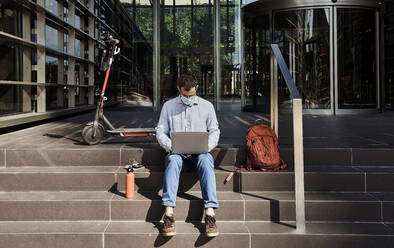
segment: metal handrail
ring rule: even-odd
[[[290,92],[290,95],[292,99],[296,99],[301,98],[301,97],[292,77],[285,62],[281,52],[277,44],[271,44],[271,48],[277,61],[279,67],[282,73],[283,77]]]
[[[290,96],[292,101],[293,113],[294,157],[295,185],[296,215],[296,224],[297,232],[305,232],[305,205],[304,182],[303,134],[302,105],[302,98],[297,88],[285,62],[277,44],[271,44],[271,126],[278,136],[278,72],[277,68],[279,67],[288,88],[290,92]]]

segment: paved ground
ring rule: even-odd
[[[313,147],[320,148],[363,148],[367,147],[374,148],[394,148],[394,112],[386,112],[366,115],[330,116],[322,116],[308,115],[304,116],[304,144],[305,148]],[[0,135],[0,148],[49,148],[56,147],[75,148],[88,147],[82,143],[81,132],[85,124],[93,119],[93,111],[85,114],[78,115],[10,133]],[[221,131],[220,147],[236,147],[243,146],[246,131],[254,122],[258,118],[263,118],[268,124],[269,116],[258,113],[234,112],[217,112]],[[117,127],[154,127],[159,117],[148,108],[142,107],[124,106],[106,110],[106,117]],[[132,138],[110,137],[96,147],[105,148],[127,146],[134,147],[157,145],[156,139],[152,137],[146,138]],[[282,147],[292,146],[292,119],[290,115],[280,115],[279,126],[279,140]]]

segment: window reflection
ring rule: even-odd
[[[22,106],[23,102],[22,93],[22,86],[14,85],[0,85],[0,115],[22,112]]]
[[[74,53],[75,56],[80,57],[81,53],[81,41],[79,39],[75,38],[75,42]]]
[[[313,109],[327,109],[331,107],[330,92],[330,49],[329,34],[330,18],[329,9],[307,9],[275,13],[274,42],[279,45],[297,87],[302,95],[304,108]],[[283,104],[288,104],[290,99],[289,92],[284,80],[280,79],[279,84],[279,102]]]
[[[45,34],[46,46],[52,49],[57,50],[58,50],[58,31],[54,28],[48,25],[44,26],[46,27]]]
[[[58,62],[58,58],[50,56],[46,56],[46,66],[45,70],[46,74],[46,83],[55,84],[57,83],[57,78]]]
[[[268,113],[270,109],[270,47],[271,41],[270,37],[269,18],[268,14],[254,18],[249,18],[245,20],[245,73],[245,111],[255,111]]]
[[[221,64],[221,77],[220,97],[221,109],[240,110],[241,91],[240,68],[240,27],[240,22],[238,21],[240,17],[240,1],[236,0],[228,1],[230,0],[221,0],[220,16],[221,28]]]
[[[337,40],[338,48],[338,68],[339,108],[372,108],[376,107],[376,53],[375,30],[375,12],[371,10],[355,9],[338,9],[338,36]]]
[[[13,6],[12,2],[8,2],[3,0],[4,1],[0,1],[0,31],[2,31],[12,35],[16,35],[17,36],[22,37],[21,27],[20,23],[21,21],[18,17],[18,12],[21,12]]]
[[[394,110],[394,1],[386,1],[385,4],[386,11],[385,12],[385,43],[385,99],[386,107]]]
[[[57,0],[45,0],[45,8],[55,15],[58,15],[58,5]]]
[[[79,15],[75,15],[75,22],[74,26],[79,29],[81,29],[81,17]]]
[[[214,101],[213,51],[213,3],[209,4],[210,1],[195,1],[192,7],[191,1],[180,1],[166,1],[164,7],[162,7],[163,21],[161,23],[161,80],[160,84],[161,90],[161,100],[164,101],[176,96],[178,94],[176,86],[177,80],[182,73],[191,73],[196,76],[200,86],[198,90],[198,94],[209,100]]]

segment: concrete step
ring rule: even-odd
[[[161,192],[149,192],[136,193],[134,199],[126,199],[121,191],[116,194],[108,192],[98,192],[64,191],[62,192],[6,192],[0,193],[0,221],[98,221],[105,220],[128,221],[160,221],[164,210],[161,204]],[[394,211],[393,193],[388,194],[348,193],[307,193],[305,197],[306,201],[306,221],[348,222],[394,222],[393,209]],[[217,192],[220,208],[216,211],[217,219],[223,221],[295,221],[295,207],[294,192],[289,193],[277,192]],[[204,212],[203,203],[200,192],[178,193],[175,219],[182,221],[202,221]]]
[[[152,144],[109,145],[97,147],[91,147],[84,145],[75,145],[71,147],[61,147],[51,146],[28,148],[24,147],[18,148],[0,148],[0,166],[14,167],[17,166],[118,166],[127,164],[131,157],[142,163],[151,166],[163,164],[165,153],[158,145]],[[379,165],[394,166],[394,149],[386,148],[305,148],[304,153],[305,165],[327,165],[368,166]],[[245,154],[246,152],[244,147],[232,147],[232,145],[222,144],[211,152],[215,160],[215,164],[225,166],[234,165],[239,166],[245,163]],[[293,152],[292,148],[281,148],[281,156],[288,164],[293,164]]]
[[[0,191],[106,191],[112,188],[116,188],[121,191],[125,188],[125,170],[120,166],[78,166],[32,167],[12,167],[0,168]],[[383,192],[394,192],[394,167],[361,167],[339,166],[307,166],[305,170],[305,191],[312,191]],[[244,171],[235,174],[229,183],[224,183],[226,176],[236,168],[232,166],[221,166],[215,168],[217,191],[294,191],[294,173],[291,167],[285,169],[278,172]],[[157,192],[162,188],[163,180],[163,167],[154,166],[135,171],[136,190]],[[193,172],[186,172],[181,174],[179,192],[199,191],[200,187],[197,174]]]
[[[116,177],[119,166],[110,167],[108,166],[100,166],[90,167],[84,166],[78,167],[67,166],[63,167],[16,167],[0,168],[0,191],[74,191],[106,191],[111,188],[116,181]]]
[[[241,247],[296,248],[300,247],[311,248],[320,247],[324,248],[373,247],[391,247],[394,242],[394,233],[391,225],[386,225],[382,223],[371,224],[357,223],[307,223],[305,233],[296,233],[293,223],[253,222],[217,222],[221,234],[216,238],[206,238],[203,234],[204,227],[202,223],[196,222],[191,223],[181,222],[176,223],[177,233],[176,237],[164,237],[159,234],[162,224],[155,222],[124,222],[110,221],[88,222],[44,222],[0,222],[0,244],[6,248],[22,248],[29,244],[29,248],[53,247],[64,248],[68,247],[79,248],[98,248],[167,247],[220,247],[237,248]]]
[[[394,192],[394,168],[388,167],[366,167],[334,166],[309,166],[305,168],[305,191],[328,191],[340,192],[344,191],[351,192]],[[234,171],[234,167],[228,166],[220,166],[215,168],[217,190],[222,191],[294,191],[294,169],[290,167],[277,172],[248,171],[244,170],[234,174],[233,178],[230,182],[225,184],[224,182],[230,171]],[[161,189],[163,177],[163,167],[152,167],[136,172],[136,187],[141,191],[157,191]],[[188,191],[197,191],[201,189],[198,182],[198,177],[196,173],[183,173],[180,180],[179,191],[183,192]],[[117,177],[118,187],[119,190],[124,190],[125,171],[120,170]]]

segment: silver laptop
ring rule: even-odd
[[[208,132],[172,132],[171,134],[172,146],[171,148],[172,152],[183,154],[195,154],[204,153],[208,152]]]

